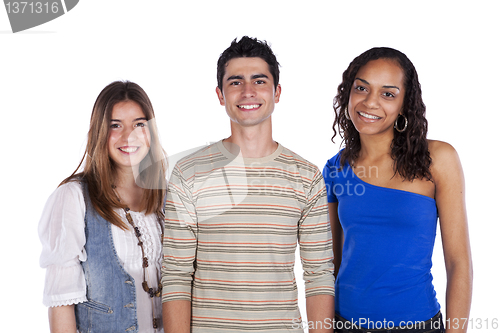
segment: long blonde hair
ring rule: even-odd
[[[85,181],[88,187],[90,200],[95,210],[106,220],[125,230],[127,226],[112,208],[126,208],[120,201],[113,188],[114,177],[116,173],[114,163],[110,157],[107,144],[110,127],[111,116],[114,105],[123,101],[134,101],[140,106],[148,121],[151,139],[149,152],[139,165],[139,174],[136,181],[145,190],[141,203],[141,207],[146,210],[146,214],[155,213],[159,219],[163,219],[163,202],[166,190],[166,164],[165,154],[159,142],[158,131],[154,121],[155,116],[151,102],[145,91],[138,84],[128,81],[115,81],[104,88],[98,96],[93,108],[85,153],[77,168],[69,177],[62,181],[60,185],[73,181]],[[83,163],[84,165],[83,171],[77,173]]]

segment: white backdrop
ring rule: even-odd
[[[498,332],[491,326],[493,318],[500,318],[498,278],[499,235],[498,198],[497,152],[500,67],[498,63],[499,27],[497,1],[309,1],[307,5],[297,1],[180,1],[82,0],[74,9],[54,21],[18,34],[11,33],[6,12],[0,9],[0,112],[7,125],[0,132],[1,142],[6,145],[6,153],[1,158],[1,188],[2,238],[0,242],[1,292],[4,307],[2,325],[13,332],[48,332],[47,311],[41,303],[44,275],[38,264],[41,247],[37,233],[38,220],[46,200],[62,179],[70,175],[82,157],[93,103],[104,86],[117,79],[127,79],[139,83],[149,95],[155,109],[162,142],[169,155],[229,136],[229,120],[216,98],[216,60],[233,38],[247,35],[269,41],[281,65],[282,96],[273,116],[274,139],[321,167],[338,151],[340,140],[330,141],[333,117],[332,100],[343,71],[355,56],[373,46],[390,46],[405,52],[417,68],[423,90],[429,124],[429,138],[450,142],[460,154],[467,182],[467,204],[474,264],[474,294],[471,316],[476,332]],[[446,281],[440,241],[437,237],[433,272],[439,301],[444,306]],[[297,269],[297,279],[302,287],[300,273]],[[306,312],[301,299],[303,317]]]

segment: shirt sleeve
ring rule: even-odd
[[[331,160],[328,160],[323,170],[323,176],[326,188],[327,198],[329,203],[334,203],[338,202],[338,200],[335,194],[335,185],[334,178],[336,177],[337,171],[336,167],[331,165]]]
[[[87,257],[84,247],[86,241],[85,236],[85,203],[80,185],[75,182],[70,182],[57,188],[47,201],[39,223],[38,231],[42,246],[42,252],[40,258],[40,266],[46,269],[46,273],[43,300],[43,304],[50,307],[75,304],[86,301],[86,282],[80,261],[85,261]]]
[[[191,300],[191,293],[196,255],[197,241],[197,222],[194,204],[193,204],[191,191],[177,164],[172,172],[171,180],[168,188],[165,209],[165,234],[163,244],[162,285],[163,285],[162,302],[177,300]]]
[[[299,231],[298,240],[300,248],[300,254],[304,273],[305,289],[306,297],[323,294],[335,296],[334,281],[335,281],[334,274],[332,240],[331,228],[328,216],[328,209],[324,181],[318,169],[314,176],[307,194],[307,203],[299,223]]]

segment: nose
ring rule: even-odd
[[[243,89],[242,93],[244,97],[254,97],[255,95],[255,88],[253,84],[251,83],[245,83],[243,87]]]
[[[137,140],[139,133],[137,133],[138,129],[139,131],[140,129],[132,127],[127,127],[129,126],[125,127],[122,133],[122,139],[129,144],[134,141]]]
[[[366,99],[364,101],[364,105],[369,108],[371,109],[375,109],[378,108],[379,104],[378,97],[375,93],[371,92],[370,93],[366,95]]]
[[[149,127],[147,126],[143,126],[141,127],[137,127],[132,129],[129,134],[128,137],[128,141],[129,145],[132,145],[132,143],[139,145],[145,144],[148,148],[150,145],[150,141],[151,139],[149,133]]]

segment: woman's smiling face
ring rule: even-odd
[[[402,111],[405,93],[404,80],[404,72],[396,61],[389,59],[370,60],[367,64],[360,68],[356,76],[350,92],[348,108],[349,116],[360,135],[370,135],[385,134],[393,136],[393,128],[395,120]]]
[[[130,168],[139,164],[147,154],[149,150],[151,138],[146,117],[138,103],[128,100],[115,104],[112,111],[108,141],[108,147],[109,155],[118,169],[123,168]]]

